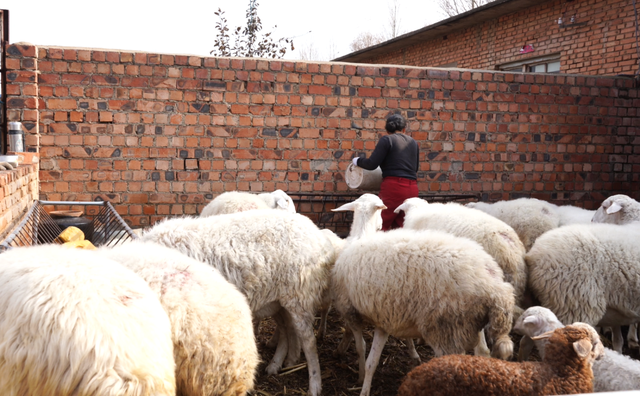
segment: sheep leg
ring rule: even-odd
[[[282,329],[279,332],[279,338],[276,350],[274,355],[266,369],[266,372],[270,375],[274,375],[278,373],[282,367],[282,365],[289,348],[286,327],[286,322],[283,316],[282,317],[282,311],[273,315],[273,319],[274,319],[278,327]]]
[[[639,324],[635,323],[629,326],[628,334],[627,335],[627,339],[629,348],[639,348],[640,346],[638,338],[638,325]]]
[[[352,339],[354,338],[354,335],[351,329],[347,326],[343,335],[343,337],[340,343],[336,349],[333,353],[333,356],[336,357],[343,356],[348,348]]]
[[[331,308],[331,304],[326,307],[322,307],[320,311],[320,321],[317,334],[317,338],[322,339],[323,339],[326,333],[327,321],[328,314]]]
[[[531,338],[527,336],[523,336],[520,341],[519,348],[518,361],[522,362],[527,360],[534,346],[534,342]]]
[[[358,384],[363,384],[365,376],[365,365],[366,347],[366,343],[363,336],[362,332],[362,328],[358,328],[352,327],[351,329],[355,340],[355,344],[358,355],[359,369],[359,375]],[[346,339],[346,332],[345,337]]]
[[[298,363],[300,359],[301,347],[299,338],[293,325],[291,317],[287,311],[283,309],[282,313],[286,326],[283,330],[285,331],[288,339],[288,345],[287,358],[285,362],[286,366],[290,367]]]
[[[373,375],[377,367],[383,349],[387,341],[389,334],[376,326],[370,352],[366,362],[366,368],[365,377],[360,395],[361,396],[369,396],[370,392]]]
[[[486,339],[484,329],[482,329],[479,333],[479,340],[475,348],[474,349],[474,354],[477,356],[491,357],[491,353],[486,342]]]
[[[415,361],[413,362],[418,365],[422,362],[421,361],[419,354],[417,353],[413,339],[409,338],[405,339],[406,344],[408,349],[408,353],[411,359]]]
[[[296,331],[298,338],[301,343],[306,358],[309,375],[309,389],[308,394],[311,396],[319,396],[321,393],[321,374],[315,336],[313,329],[313,321],[314,317],[312,314],[293,312],[289,311],[292,323]]]
[[[613,349],[618,352],[622,354],[622,351],[624,343],[624,339],[622,335],[621,328],[620,326],[613,326],[612,328],[611,326],[612,335],[612,339]]]

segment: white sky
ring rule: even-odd
[[[230,29],[245,25],[245,13],[250,0],[210,1],[190,0],[175,1],[159,0],[0,0],[0,8],[10,10],[10,43],[25,41],[37,45],[46,45],[131,50],[172,54],[183,54],[207,56],[212,49],[216,33],[215,26],[218,19],[214,12],[220,7],[225,13]],[[295,51],[286,53],[285,59],[299,59],[299,50],[315,51],[318,60],[329,60],[352,52],[348,46],[360,32],[384,33],[389,30],[389,9],[394,0],[259,0],[258,14],[262,22],[264,32],[272,31],[275,38],[294,37]],[[434,0],[396,0],[399,6],[399,17],[402,33],[413,31],[446,18]]]

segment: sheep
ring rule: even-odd
[[[295,206],[291,198],[283,191],[279,189],[270,193],[252,194],[253,193],[233,191],[223,193],[207,204],[200,214],[201,217],[207,217],[215,215],[241,212],[249,210],[266,209],[280,209],[288,212],[295,213]]]
[[[593,216],[592,222],[597,223],[619,224],[621,225],[633,222],[640,221],[640,203],[627,195],[619,194],[610,197],[604,200]],[[631,324],[627,336],[629,346],[635,348],[639,347],[638,338],[638,328],[637,324]],[[616,345],[620,345],[624,342],[619,325],[612,328],[612,337]]]
[[[619,326],[632,324],[640,321],[640,248],[640,223],[631,223],[627,225],[617,225],[593,223],[589,224],[569,225],[547,232],[538,239],[525,258],[529,271],[528,286],[541,305],[552,310],[561,322],[568,323],[580,321],[596,326]],[[614,339],[614,349],[622,353],[622,339]]]
[[[534,339],[548,339],[547,353],[543,362],[505,362],[490,358],[464,355],[454,355],[437,357],[411,371],[404,379],[398,391],[398,396],[414,396],[463,395],[467,396],[508,395],[548,395],[589,393],[593,391],[593,380],[592,363],[604,356],[604,348],[595,329],[585,323],[576,323],[541,335]]]
[[[619,194],[607,198],[596,211],[592,221],[598,223],[623,224],[627,224],[633,222],[640,221],[640,203],[627,195]]]
[[[503,280],[502,270],[480,245],[473,241],[437,231],[420,231],[400,229],[384,232],[376,232],[381,210],[386,207],[376,195],[364,194],[355,201],[341,206],[334,211],[354,210],[354,218],[346,246],[338,257],[332,272],[332,289],[334,306],[354,334],[359,358],[359,381],[363,384],[361,396],[369,395],[373,374],[377,366],[381,352],[389,335],[405,338],[422,337],[438,356],[450,353],[462,353],[475,347],[479,341],[478,332],[487,325],[488,333],[494,342],[493,355],[506,360],[513,352],[513,343],[509,337],[515,300],[513,287]],[[375,324],[375,334],[370,353],[365,365],[365,348],[362,330],[364,322]]]
[[[491,215],[503,221],[512,227],[516,232],[525,246],[526,251],[530,250],[533,244],[538,237],[548,231],[559,227],[560,221],[560,217],[556,212],[551,203],[533,198],[520,198],[515,200],[505,201],[499,201],[493,204],[481,202],[472,202],[465,205],[468,207],[478,209]]]
[[[526,269],[524,260],[525,248],[515,231],[507,224],[484,212],[472,209],[456,203],[429,203],[421,198],[409,198],[394,211],[396,212],[405,211],[405,218],[404,229],[423,230],[427,229],[444,231],[460,237],[465,237],[476,241],[493,257],[502,269],[505,276],[505,280],[513,285],[516,293],[516,300],[518,304],[522,298],[526,284]]]
[[[54,395],[61,396],[84,395],[126,396],[151,395],[175,395],[175,368],[169,321],[156,296],[142,279],[116,262],[99,256],[94,251],[68,249],[56,244],[12,249],[0,255],[0,384],[3,395]]]
[[[191,258],[173,249],[153,243],[136,241],[109,249],[100,248],[98,254],[111,259],[132,270],[146,281],[159,299],[170,320],[176,366],[176,382],[178,394],[194,396],[199,395],[244,395],[253,388],[255,370],[259,362],[259,358],[253,331],[251,313],[246,297],[231,284],[214,268]]]
[[[156,242],[176,249],[219,270],[225,278],[237,287],[246,295],[255,320],[276,314],[282,309],[291,317],[291,325],[295,330],[295,334],[290,334],[290,339],[299,337],[307,360],[310,382],[309,389],[310,395],[319,395],[321,390],[320,370],[313,327],[314,314],[329,284],[330,267],[335,263],[335,252],[331,243],[323,232],[305,216],[278,210],[253,210],[239,213],[220,215],[214,218],[181,218],[166,220],[157,224],[142,235],[140,240]],[[267,367],[268,374],[276,374],[281,367],[287,347],[282,344]],[[277,325],[286,328],[286,324],[281,322]]]
[[[634,390],[640,389],[640,362],[618,353],[608,348],[604,348],[604,356],[593,364],[594,384],[594,392],[604,392]],[[542,339],[534,341],[532,339],[541,334],[564,326],[549,309],[537,306],[528,308],[517,320],[513,330],[517,333],[523,335],[521,345],[519,360],[525,360],[530,352],[534,342],[541,356],[544,356],[546,340]],[[522,347],[523,342],[529,346],[523,351]]]

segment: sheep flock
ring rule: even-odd
[[[640,390],[640,362],[621,353],[637,349],[640,311],[640,202],[626,195],[611,195],[596,211],[529,198],[495,202],[435,203],[412,197],[395,210],[405,212],[404,228],[381,232],[383,203],[375,194],[366,194],[333,210],[354,212],[350,232],[344,239],[297,212],[293,200],[282,190],[257,194],[233,191],[223,193],[206,205],[200,216],[168,218],[146,229],[134,240],[89,251],[54,245],[13,248],[0,255],[0,387],[3,395],[75,395],[222,396],[306,394],[311,395],[545,395]],[[392,387],[375,373],[388,372],[394,359],[411,362],[395,372]],[[325,385],[340,374],[352,379],[347,390]],[[286,379],[304,374],[304,386],[288,389]],[[336,342],[327,339],[327,314],[332,311],[332,329]],[[330,360],[320,352],[320,345],[333,351]],[[384,354],[384,348],[397,348],[398,356]],[[263,382],[270,383],[270,391],[263,390]]]

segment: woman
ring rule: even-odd
[[[354,157],[353,164],[368,170],[375,170],[379,165],[382,171],[383,180],[381,184],[379,196],[387,207],[382,213],[383,224],[382,231],[403,227],[404,213],[395,214],[394,210],[408,198],[418,197],[417,174],[419,163],[419,147],[415,140],[403,133],[406,127],[406,120],[400,114],[393,114],[387,118],[385,128],[388,134],[379,140],[370,158]]]

